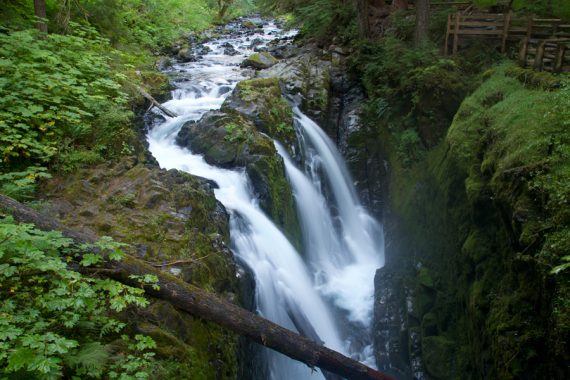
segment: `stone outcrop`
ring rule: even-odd
[[[292,114],[291,107],[282,96],[278,80],[274,78],[257,79],[240,82],[232,94],[226,100],[219,111],[209,111],[199,121],[186,123],[180,131],[176,141],[179,145],[191,148],[194,152],[202,154],[208,163],[227,168],[245,168],[261,206],[283,230],[296,247],[300,249],[300,230],[291,188],[286,178],[283,162],[274,145],[273,138],[290,147],[295,138],[292,122]]]
[[[132,245],[125,248],[127,252],[202,288],[214,291],[231,302],[239,302],[235,263],[228,247],[229,239],[228,217],[223,207],[214,199],[212,182],[173,170],[167,171],[137,163],[135,159],[125,158],[120,162],[80,170],[64,178],[56,177],[45,185],[43,192],[49,202],[45,213],[57,218],[69,227],[91,235],[110,236],[118,241]],[[167,367],[181,372],[164,374],[171,378],[181,378],[183,370],[204,374],[205,378],[234,379],[237,369],[235,356],[236,336],[214,325],[181,313],[164,301],[151,299],[151,305],[137,311],[137,315],[125,316],[131,330],[149,335],[157,342],[157,359],[187,364]]]
[[[243,67],[250,67],[259,70],[268,68],[276,64],[279,61],[269,53],[265,52],[258,52],[260,53],[255,53],[250,56],[243,61],[241,65]]]

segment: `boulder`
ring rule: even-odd
[[[224,48],[224,54],[232,56],[240,54],[240,52],[236,50],[234,46],[231,43],[227,42],[223,44],[220,46]]]
[[[193,53],[191,49],[188,45],[184,45],[178,52],[177,56],[180,61],[183,62],[193,62],[197,61],[197,58]]]
[[[237,112],[243,115],[248,119],[251,120],[257,129],[288,146],[294,143],[296,139],[293,127],[293,118],[291,106],[282,95],[280,83],[277,78],[269,78],[259,79],[260,78],[243,81],[238,84],[231,95],[226,99],[222,106],[222,110],[228,112]]]
[[[323,121],[330,102],[331,76],[330,78],[331,63],[320,59],[310,52],[282,61],[269,68],[260,71],[256,74],[260,78],[279,78],[284,85],[284,91],[289,95],[296,99],[305,113],[311,117],[319,121]]]
[[[177,143],[192,150],[194,153],[203,154],[206,162],[217,166],[229,168],[243,166],[255,160],[257,155],[270,155],[276,153],[271,139],[257,131],[252,123],[239,114],[216,111],[209,111],[197,122],[190,121],[183,126],[177,137]]]
[[[243,67],[251,67],[258,70],[265,69],[269,68],[276,64],[278,60],[270,54],[266,52],[261,52],[253,54],[243,61],[241,65]]]

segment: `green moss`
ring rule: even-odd
[[[301,249],[301,236],[300,227],[297,216],[292,190],[287,180],[282,159],[276,154],[269,156],[264,156],[247,166],[247,172],[253,183],[262,183],[266,190],[267,194],[260,199],[262,209],[269,214],[274,222],[281,227],[289,239],[297,249]]]
[[[403,255],[399,261],[428,268],[437,280],[437,293],[428,293],[425,273],[408,271],[410,286],[414,287],[414,317],[430,326],[437,325],[442,340],[426,340],[423,355],[428,373],[437,378],[493,378],[554,377],[567,355],[561,347],[566,344],[570,326],[562,310],[568,315],[568,272],[556,277],[548,273],[570,247],[570,204],[570,148],[570,91],[566,88],[545,91],[536,86],[529,86],[506,74],[508,67],[500,66],[489,72],[484,83],[462,103],[444,141],[426,154],[425,159],[406,169],[394,148],[398,145],[387,129],[381,135],[392,164],[392,177],[390,182],[391,206],[400,225],[394,255]],[[456,363],[451,366],[439,355],[450,347],[446,338],[454,342]],[[560,76],[561,84],[567,80]]]
[[[236,88],[236,91],[240,99],[247,107],[254,107],[258,110],[260,122],[258,125],[261,131],[282,142],[288,145],[295,141],[295,136],[293,126],[293,115],[291,107],[282,95],[278,78],[258,78],[239,82]]]
[[[424,267],[419,270],[418,277],[418,283],[428,288],[433,289],[435,284],[430,270]]]
[[[66,178],[55,178],[45,186],[44,193],[50,198],[52,206],[65,223],[74,229],[92,231],[99,235],[110,235],[116,240],[131,244],[127,249],[132,254],[154,264],[166,264],[165,270],[176,268],[180,271],[180,278],[200,287],[220,294],[237,293],[234,264],[228,248],[229,236],[226,214],[221,213],[213,194],[204,181],[185,173],[152,169],[126,160],[116,165],[101,165],[95,168],[83,169]],[[142,310],[138,316],[128,316],[128,321],[137,329],[151,335],[158,343],[159,364],[151,371],[156,378],[233,379],[237,370],[235,355],[236,338],[216,327],[197,320],[162,301],[152,300],[152,305]],[[175,261],[183,261],[175,265],[168,265]]]
[[[430,336],[422,338],[422,356],[426,370],[431,377],[435,379],[448,379],[453,377],[455,362],[455,346],[454,342],[443,336]]]
[[[473,229],[465,241],[462,247],[462,252],[465,256],[470,258],[476,264],[487,258],[488,256],[492,254],[492,250],[486,235],[485,233],[479,229]]]

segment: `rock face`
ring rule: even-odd
[[[215,200],[210,182],[175,170],[167,171],[137,164],[135,160],[128,158],[117,164],[110,164],[81,170],[65,178],[55,178],[45,186],[44,193],[49,201],[48,213],[59,219],[73,229],[102,236],[111,236],[117,241],[131,244],[127,249],[129,253],[164,269],[200,287],[214,291],[230,300],[236,300],[239,293],[235,273],[235,265],[229,247],[229,235],[228,218],[224,208]],[[157,343],[158,359],[164,361],[165,372],[162,378],[185,378],[188,373],[202,373],[204,378],[221,379],[235,379],[237,368],[235,356],[236,337],[216,326],[180,313],[165,301],[151,300],[151,305],[132,315],[125,316],[129,329],[151,336]],[[176,366],[167,363],[176,362]]]
[[[209,111],[197,122],[186,123],[179,132],[177,143],[203,155],[207,163],[228,168],[245,168],[261,206],[283,230],[297,248],[300,248],[300,230],[291,188],[286,178],[283,163],[273,144],[273,138],[288,146],[296,139],[292,125],[292,112],[289,105],[282,96],[278,80],[274,78],[268,79],[257,79],[240,82],[230,97],[226,99],[220,111]]]
[[[258,70],[268,68],[274,65],[278,62],[277,59],[270,54],[266,52],[260,52],[251,55],[242,62],[242,67],[251,67]]]
[[[306,49],[299,55],[282,61],[267,69],[257,73],[257,77],[262,78],[280,78],[284,92],[294,100],[308,116],[320,122],[324,121],[329,104],[330,88],[330,71],[331,65],[329,61],[323,60],[316,56],[310,49]]]

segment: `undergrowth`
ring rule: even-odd
[[[44,232],[26,224],[15,224],[12,218],[0,218],[0,296],[3,301],[0,307],[0,377],[54,379],[65,377],[99,378],[106,372],[110,378],[131,379],[146,379],[151,368],[156,345],[151,338],[141,335],[129,335],[123,332],[126,325],[115,316],[130,306],[143,307],[148,304],[142,289],[130,287],[112,280],[86,276],[68,269],[68,262],[74,262],[84,269],[94,267],[105,260],[99,253],[92,253],[94,248],[106,253],[109,260],[120,260],[123,255],[118,244],[108,239],[102,240],[94,246],[75,246],[70,239],[65,238],[58,232]],[[122,345],[122,354],[118,355],[118,350]],[[141,279],[153,282],[155,278]]]

